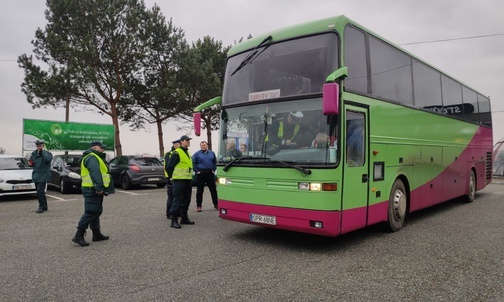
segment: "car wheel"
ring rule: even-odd
[[[167,185],[164,183],[158,183],[157,186],[159,188],[163,188]]]
[[[388,222],[386,226],[388,231],[394,232],[399,231],[402,227],[404,223],[406,215],[407,209],[407,198],[406,191],[405,187],[403,183],[400,179],[396,179],[394,183],[391,191],[389,200],[388,217]]]
[[[65,182],[63,178],[61,178],[60,181],[60,193],[63,194],[67,194],[70,190],[70,186]]]
[[[132,189],[130,188],[132,187],[129,177],[127,175],[123,175],[121,179],[121,187],[126,190]]]

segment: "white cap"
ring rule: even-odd
[[[298,111],[294,112],[290,112],[290,116],[291,115],[294,117],[299,118],[303,118],[304,116],[302,112]]]

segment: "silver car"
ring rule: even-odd
[[[26,158],[20,156],[6,155],[0,155],[0,196],[28,194],[36,194],[36,190],[34,182],[32,180],[32,167],[29,166]]]

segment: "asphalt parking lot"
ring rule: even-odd
[[[82,247],[70,242],[83,209],[83,197],[78,193],[65,195],[49,190],[49,211],[36,215],[37,202],[35,198],[15,197],[0,199],[0,274],[1,280],[0,301],[314,301],[504,301],[504,227],[501,220],[504,209],[504,182],[497,180],[477,194],[477,201],[468,205],[456,200],[413,214],[399,233],[385,233],[378,225],[335,238],[327,238],[275,230],[221,220],[213,208],[207,190],[201,214],[195,211],[194,191],[189,215],[197,224],[177,230],[170,228],[165,215],[166,190],[151,187],[128,191],[119,190],[116,194],[106,197],[101,223],[103,233],[111,238],[103,242],[91,242],[91,233],[86,236],[91,246]]]

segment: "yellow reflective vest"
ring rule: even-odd
[[[277,134],[278,138],[292,141],[299,131],[300,129],[300,125],[296,123],[294,126],[294,132],[291,138],[285,138],[283,137],[284,131],[284,121],[282,120],[280,121],[279,122],[279,126]],[[265,141],[268,141],[269,139],[268,134],[265,139]],[[274,144],[273,146],[278,146]]]
[[[187,180],[193,179],[192,178],[193,166],[192,161],[190,157],[183,149],[179,148],[178,147],[175,151],[178,153],[180,161],[179,162],[174,168],[172,179]]]
[[[82,158],[81,163],[81,174],[82,182],[81,186],[84,187],[93,187],[93,184],[89,170],[85,167],[84,163],[85,159],[90,156],[94,156],[98,160],[101,174],[103,180],[103,184],[105,188],[109,187],[110,183],[110,175],[108,172],[108,168],[105,163],[99,156],[92,152]]]

